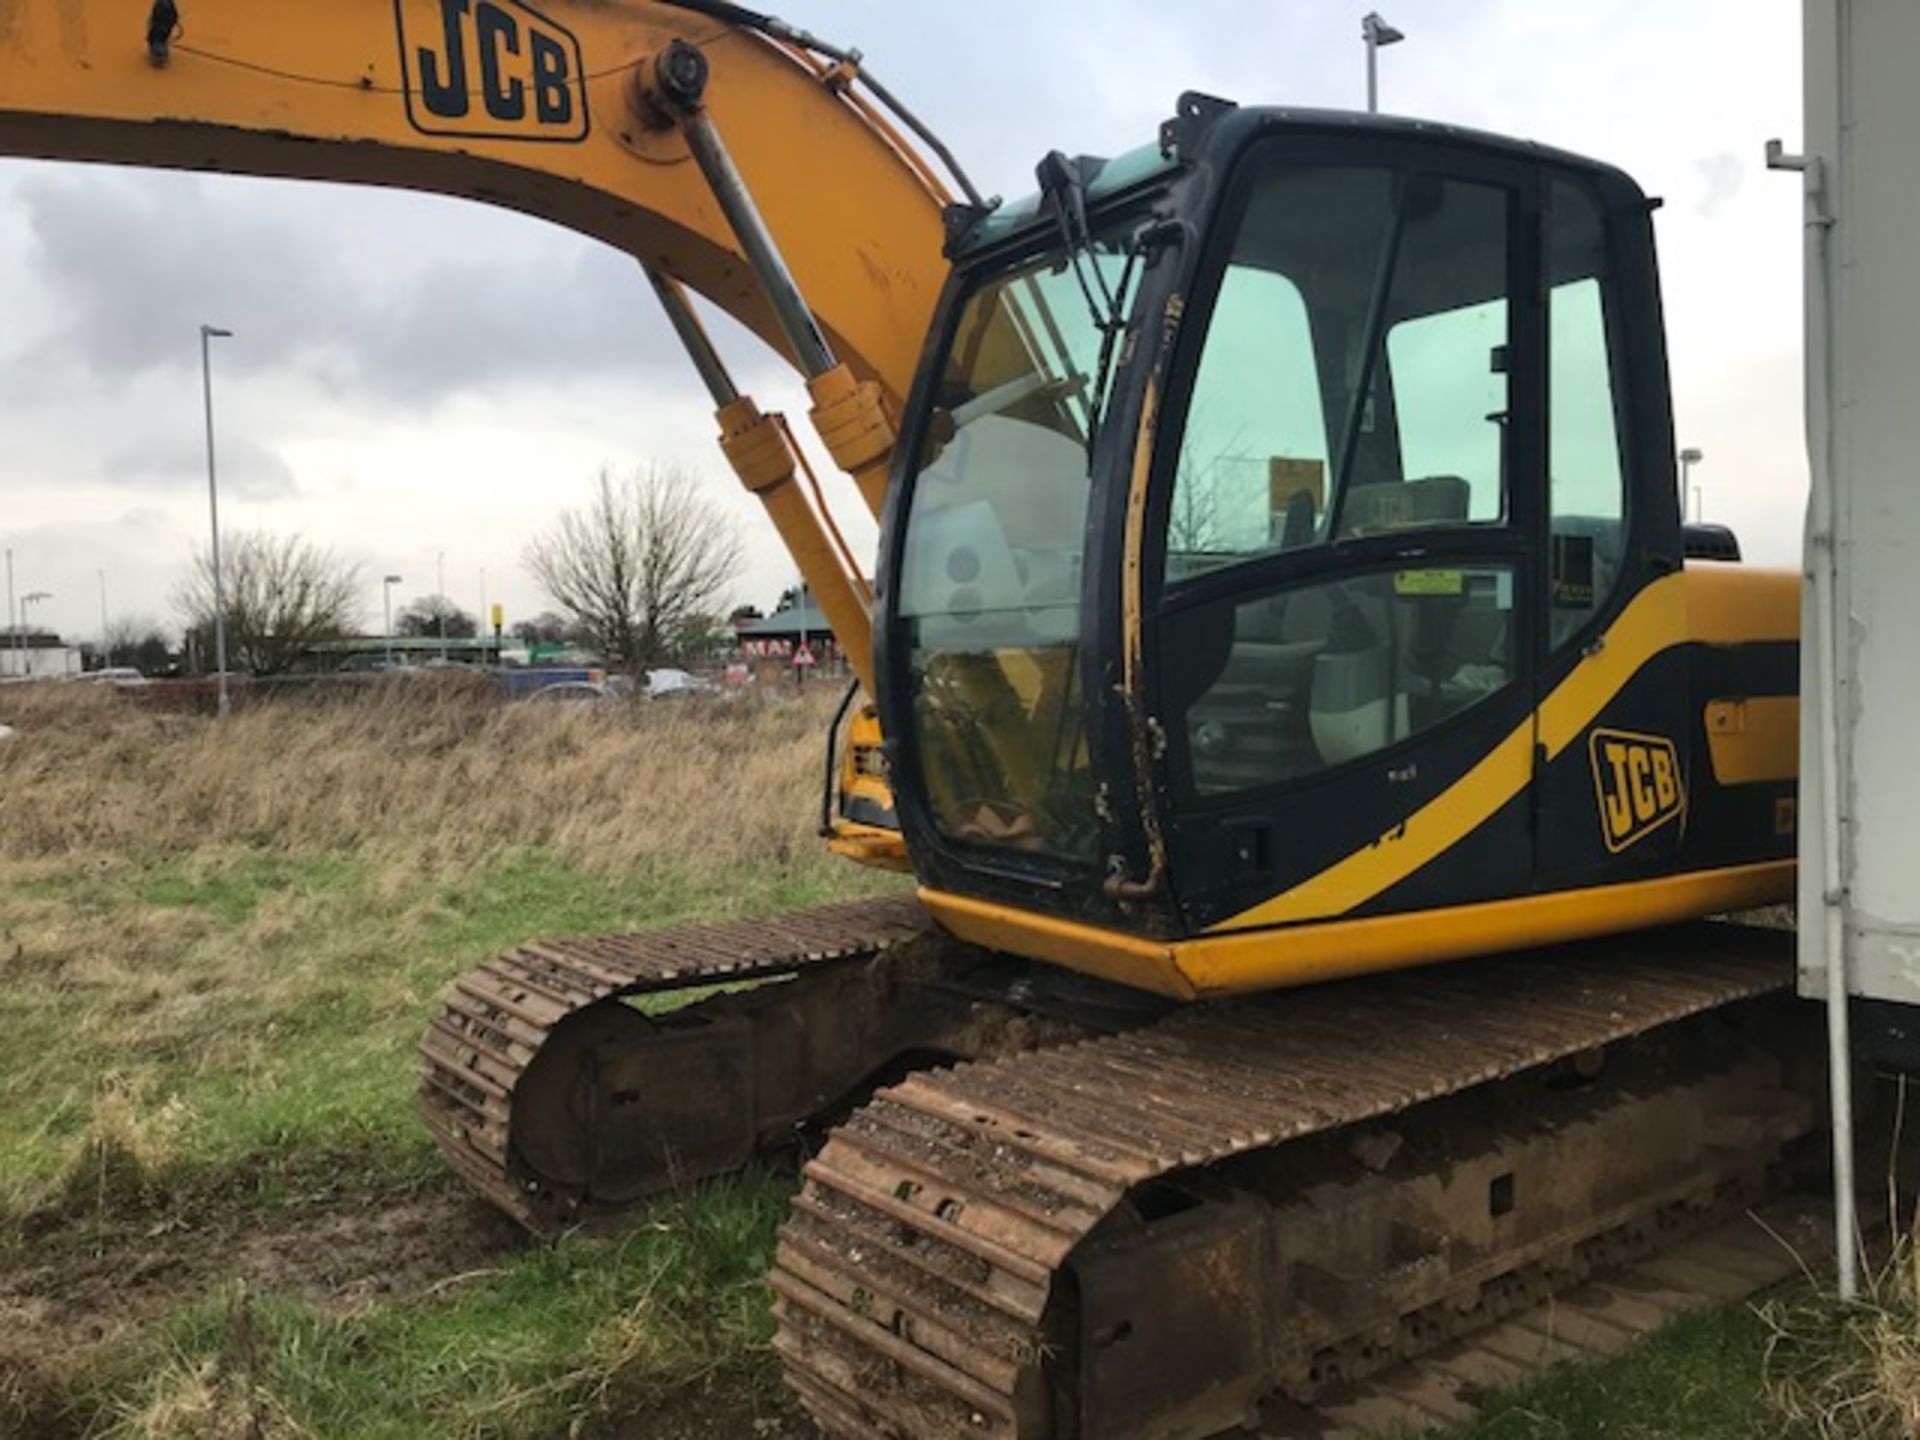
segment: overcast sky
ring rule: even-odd
[[[551,225],[462,201],[283,182],[0,161],[0,538],[15,554],[16,590],[54,593],[32,616],[79,639],[99,632],[101,570],[112,612],[173,621],[167,591],[207,527],[197,327],[203,319],[237,331],[215,351],[224,527],[298,531],[362,566],[367,619],[378,625],[380,575],[401,573],[400,599],[432,591],[442,550],[449,594],[471,611],[482,584],[513,621],[547,605],[519,563],[523,542],[561,506],[583,500],[597,468],[655,459],[687,463],[738,517],[750,559],[736,598],[768,606],[792,572],[776,537],[713,448],[709,407],[631,261]],[[1381,54],[1382,108],[1541,140],[1621,165],[1667,203],[1657,216],[1680,441],[1703,448],[1706,516],[1735,525],[1754,560],[1793,563],[1804,496],[1798,185],[1763,168],[1765,139],[1800,145],[1799,7],[1795,0],[1380,0],[1408,41]],[[1042,152],[1113,154],[1148,140],[1182,88],[1248,101],[1357,108],[1365,102],[1359,4],[1325,0],[1117,0],[1049,5],[986,0],[958,9],[873,0],[792,0],[785,17],[864,52],[877,74],[944,133],[988,193],[1024,194]],[[720,330],[739,378],[769,406],[804,414],[804,396],[768,350],[730,325]],[[849,486],[834,492],[858,544],[872,544]],[[488,303],[450,306],[484,273]]]

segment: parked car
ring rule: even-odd
[[[153,682],[135,667],[109,666],[73,677],[82,683],[102,684],[124,689],[138,689],[150,686]]]
[[[646,671],[646,695],[650,700],[713,691],[719,688],[711,680],[680,669],[664,668]]]
[[[608,677],[605,671],[596,667],[567,667],[539,666],[526,668],[504,668],[494,672],[497,680],[509,697],[524,697],[562,683],[583,683],[603,687]]]
[[[378,653],[360,653],[348,656],[335,667],[335,674],[360,674],[407,670],[415,667],[401,659],[388,657]]]
[[[617,695],[606,684],[584,681],[562,681],[537,690],[526,697],[527,702],[551,706],[599,709],[612,708],[620,703]]]

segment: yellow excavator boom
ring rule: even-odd
[[[320,7],[264,5],[254,0],[161,0],[147,11],[101,0],[0,0],[0,154],[375,184],[461,196],[535,215],[610,244],[717,305],[810,374],[816,428],[878,512],[897,411],[911,379],[946,268],[941,252],[946,189],[929,162],[858,87],[856,69],[694,9],[622,0],[337,0]],[[720,406],[724,447],[750,488],[760,494],[864,680],[869,680],[867,586],[794,476],[794,453],[777,420],[741,401]],[[687,140],[685,127],[661,107],[654,68],[678,40],[698,47],[711,70],[699,103],[730,154],[837,364],[823,373],[797,356]]]

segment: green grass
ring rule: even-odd
[[[1756,1440],[1760,1437],[1794,1440],[1806,1433],[1786,1425],[1765,1396],[1760,1382],[1772,1329],[1750,1306],[1732,1306],[1685,1317],[1613,1358],[1592,1365],[1559,1364],[1520,1389],[1493,1399],[1478,1422],[1447,1432],[1446,1440]]]
[[[146,1167],[145,1203],[196,1203],[210,1193],[265,1204],[410,1188],[440,1173],[413,1111],[414,1047],[439,991],[454,974],[490,953],[535,935],[606,931],[676,923],[743,901],[661,873],[642,883],[580,871],[538,849],[509,852],[457,878],[393,871],[360,859],[232,851],[209,856],[36,869],[0,897],[0,954],[13,951],[9,984],[0,987],[0,1029],[17,1038],[0,1073],[0,1237],[79,1174],[62,1199],[86,1198],[85,1147],[100,1129],[103,1095],[146,1129],[134,1146]],[[832,883],[790,881],[744,897],[747,908],[766,911],[825,899]]]
[[[458,877],[389,869],[365,860],[232,849],[193,857],[0,869],[0,946],[12,982],[0,988],[0,1027],[19,1038],[0,1074],[0,1266],[125,1252],[130,1261],[180,1232],[268,1227],[345,1206],[381,1207],[453,1186],[414,1114],[415,1044],[439,990],[455,972],[531,935],[612,931],[820,901],[862,886],[858,875],[719,890],[659,873],[642,882],[581,871],[549,852],[516,849]],[[752,1397],[774,1389],[763,1278],[789,1181],[759,1174],[651,1208],[619,1239],[569,1238],[553,1248],[508,1246],[477,1275],[428,1294],[349,1308],[218,1278],[118,1338],[60,1380],[62,1424],[74,1432],[154,1437],[276,1433],[340,1436],[544,1437],[634,1407],[643,1397],[717,1373]]]
[[[441,1294],[339,1313],[297,1300],[229,1286],[181,1308],[153,1331],[105,1356],[79,1405],[107,1436],[244,1432],[247,1426],[355,1440],[409,1440],[427,1433],[495,1440],[563,1434],[717,1376],[752,1390],[772,1385],[771,1372],[742,1362],[763,1350],[771,1330],[761,1278],[770,1261],[772,1230],[785,1205],[787,1185],[764,1175],[750,1175],[705,1190],[698,1198],[655,1206],[636,1227],[617,1239],[569,1238],[554,1247],[527,1250]]]

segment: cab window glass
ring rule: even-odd
[[[1508,195],[1499,188],[1408,172],[1347,167],[1287,166],[1264,173],[1251,189],[1211,312],[1182,429],[1167,516],[1167,579],[1171,584],[1244,561],[1348,538],[1418,527],[1501,522],[1506,514],[1504,448],[1508,344],[1507,267]]]
[[[1465,514],[1448,517],[1473,521],[1498,521],[1502,515],[1501,466],[1503,421],[1507,398],[1506,375],[1496,368],[1507,340],[1507,304],[1500,299],[1401,322],[1389,332],[1387,349],[1396,407],[1402,475],[1409,477],[1449,477],[1461,483]]]
[[[1162,662],[1174,740],[1171,757],[1177,789],[1188,798],[1205,798],[1302,778],[1368,756],[1450,718],[1505,687],[1515,677],[1514,575],[1504,565],[1468,565],[1379,571],[1185,607],[1164,620]]]
[[[1050,254],[981,281],[962,311],[935,388],[934,409],[912,479],[898,579],[897,616],[930,810],[943,836],[963,844],[1086,861],[1098,850],[1097,779],[1084,733],[1080,685],[1081,595],[1089,499],[1088,434],[1097,409],[1102,341],[1070,264]],[[1117,222],[1096,231],[1092,263],[1116,292],[1138,278],[1125,259],[1129,227]]]
[[[1625,531],[1625,481],[1620,452],[1612,351],[1606,317],[1609,275],[1603,219],[1586,189],[1561,181],[1553,187],[1549,240],[1549,397],[1550,546],[1549,631],[1556,647],[1571,640],[1606,601],[1619,578]]]
[[[1169,523],[1169,548],[1188,568],[1203,568],[1235,557],[1261,553],[1286,543],[1277,525],[1286,512],[1287,497],[1299,490],[1323,496],[1328,452],[1324,412],[1315,377],[1314,347],[1306,307],[1298,289],[1284,274],[1250,265],[1230,264],[1223,278],[1186,423]],[[1283,374],[1294,383],[1274,383]]]

